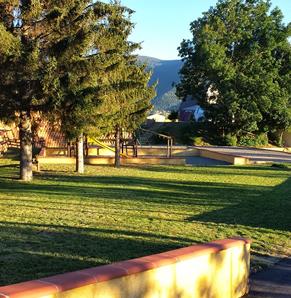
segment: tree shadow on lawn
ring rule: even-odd
[[[115,212],[135,208],[140,211],[149,207],[154,210],[178,212],[190,214],[199,211],[198,215],[185,217],[185,221],[196,221],[207,224],[213,224],[213,229],[216,229],[216,223],[232,224],[286,231],[290,231],[290,203],[291,183],[290,178],[277,187],[256,186],[235,184],[175,180],[125,176],[126,177],[113,176],[74,176],[53,174],[48,176],[52,181],[40,176],[32,183],[17,183],[11,180],[0,179],[0,194],[6,195],[0,202],[11,210],[15,208],[41,208],[61,212],[73,208],[72,212],[78,214],[79,206],[85,207],[88,203],[88,212],[91,205],[98,207],[98,202],[109,203],[108,212],[115,207]],[[0,284],[7,284],[90,267],[112,262],[151,254],[169,250],[182,246],[190,245],[193,240],[181,237],[176,237],[140,232],[116,229],[84,228],[44,224],[0,222]],[[153,212],[148,208],[146,212]]]
[[[237,184],[187,181],[163,180],[153,178],[119,177],[104,176],[100,177],[83,176],[81,177],[72,177],[60,176],[56,184],[42,184],[40,180],[33,183],[16,183],[8,180],[0,181],[1,186],[0,193],[21,197],[30,196],[28,197],[42,196],[59,197],[65,204],[70,203],[70,199],[78,198],[96,200],[100,199],[104,200],[139,201],[145,203],[152,203],[172,205],[201,205],[205,205],[222,206],[237,203],[247,198],[257,198],[263,193],[271,189],[270,187],[261,187]],[[71,185],[60,183],[70,181]]]
[[[0,233],[2,242],[1,246],[0,263],[0,286],[19,282],[77,270],[101,265],[114,262],[166,251],[185,246],[189,246],[194,242],[189,239],[183,238],[170,237],[148,233],[125,231],[127,230],[116,230],[92,228],[79,228],[66,226],[46,225],[0,222]]]
[[[193,216],[187,218],[188,221],[193,221],[208,222],[230,224],[236,224],[248,226],[270,228],[268,229],[291,231],[291,178],[289,178],[281,184],[273,188],[271,191],[267,192],[259,197],[254,199],[248,198],[235,205],[228,206],[212,211]]]
[[[241,225],[278,230],[290,230],[290,197],[291,187],[290,178],[281,185],[274,188],[270,187],[223,183],[165,180],[134,177],[119,177],[104,176],[100,177],[86,176],[77,177],[75,176],[55,175],[58,184],[43,184],[39,181],[30,184],[24,183],[17,183],[6,180],[1,182],[0,194],[3,193],[8,197],[0,201],[4,206],[30,208],[43,208],[34,203],[46,204],[55,203],[56,206],[42,206],[47,209],[68,211],[68,206],[75,207],[98,203],[110,204],[110,208],[123,210],[129,207],[143,209],[144,205],[151,206],[153,210],[166,210],[170,212],[172,207],[180,208],[185,214],[185,221],[198,221]],[[19,202],[11,203],[9,195],[20,198]],[[195,216],[187,216],[190,212],[195,212]],[[32,204],[26,205],[30,199]],[[67,181],[73,182],[68,186]]]
[[[278,168],[269,166],[255,166],[251,165],[247,166],[239,166],[233,165],[223,166],[188,166],[187,168],[178,166],[145,166],[140,168],[139,166],[126,166],[129,168],[139,168],[143,171],[166,173],[189,174],[198,174],[205,175],[205,174],[213,176],[226,175],[244,176],[265,177],[286,178],[291,175],[291,169]]]
[[[252,176],[256,177],[277,178],[289,178],[291,175],[291,169],[281,169],[263,166],[259,166],[255,167],[251,166],[242,167],[238,166],[212,167],[195,167],[188,170],[188,168],[176,166],[129,166],[124,168],[136,169],[148,172],[156,172],[172,174],[190,174],[212,176],[243,176],[248,177]],[[168,179],[154,178],[150,179],[141,177],[125,176],[121,173],[122,176],[92,176],[88,175],[84,176],[68,175],[61,173],[60,175],[55,172],[44,172],[37,176],[44,180],[51,179],[55,181],[66,182],[72,182],[78,184],[95,184],[107,182],[111,185],[118,184],[128,185],[143,184],[146,186],[151,185],[155,186],[167,183],[174,188],[181,186],[181,188],[194,185],[197,181],[193,180],[187,181],[175,179]],[[209,182],[209,184],[218,185],[220,183],[213,183]],[[227,182],[220,185],[228,186]],[[228,184],[235,186],[240,184]],[[242,188],[246,184],[241,184]]]
[[[0,188],[1,186],[1,179],[5,179],[10,180],[8,179],[15,180],[19,180],[19,178],[16,173],[16,171],[19,172],[19,165],[15,164],[11,163],[13,164],[0,164]],[[2,174],[4,171],[4,175]],[[1,163],[1,159],[0,161]]]

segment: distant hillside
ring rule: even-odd
[[[140,56],[138,60],[142,63],[146,63],[153,73],[150,83],[158,81],[157,92],[157,98],[153,99],[154,111],[169,111],[177,109],[181,101],[176,97],[175,92],[175,88],[173,87],[173,83],[179,83],[179,75],[178,73],[182,65],[182,60],[162,60],[155,58],[144,56]]]

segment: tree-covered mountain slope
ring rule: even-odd
[[[175,94],[175,87],[173,87],[173,83],[179,83],[179,71],[182,65],[182,60],[161,60],[156,58],[144,56],[139,56],[139,62],[147,64],[149,69],[153,72],[150,83],[159,82],[156,89],[157,93],[156,99],[155,97],[152,102],[154,106],[154,111],[169,111],[177,109],[180,103],[180,101]]]

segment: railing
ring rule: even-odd
[[[11,129],[0,129],[0,149],[1,153],[2,153],[6,152],[9,147],[18,148],[20,148],[20,141],[16,138],[15,138],[13,133]],[[9,135],[10,134],[12,135]]]
[[[167,142],[167,158],[171,158],[172,156],[173,141],[173,137],[166,135],[162,134],[149,130],[141,128],[139,130],[149,133],[152,133],[150,134],[155,135],[161,138],[161,139],[165,139]]]

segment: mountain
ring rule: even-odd
[[[156,99],[155,97],[152,102],[154,106],[154,111],[167,111],[176,110],[181,102],[175,94],[175,87],[173,87],[173,83],[179,83],[179,71],[182,66],[182,60],[161,60],[156,58],[144,56],[139,56],[139,62],[147,64],[149,70],[153,72],[150,82],[151,83],[159,82],[156,89],[157,93]]]

